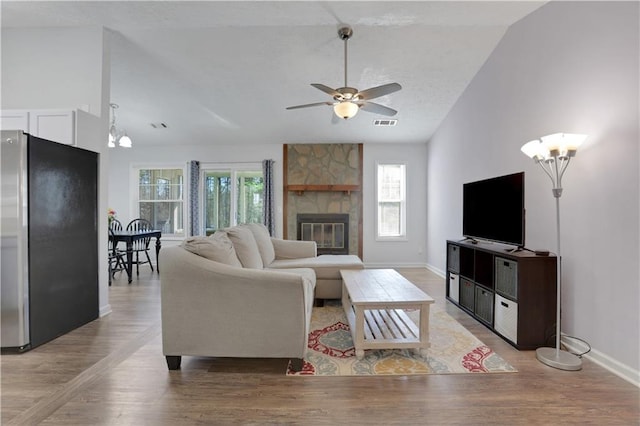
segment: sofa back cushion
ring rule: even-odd
[[[257,223],[248,224],[242,225],[250,229],[256,241],[263,263],[263,267],[268,267],[275,259],[275,252],[271,238],[268,230],[265,225]]]
[[[238,258],[242,264],[242,267],[254,269],[263,269],[264,266],[256,240],[252,232],[248,227],[242,226],[234,226],[236,227],[227,228],[223,230],[228,236],[232,243]]]
[[[200,236],[188,237],[182,242],[181,246],[188,251],[195,254],[217,262],[223,263],[232,266],[243,267],[237,256],[233,244],[225,232],[217,232],[208,237]]]

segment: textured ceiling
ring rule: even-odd
[[[314,142],[426,142],[441,122],[495,47],[509,26],[545,3],[529,1],[456,1],[292,2],[288,1],[110,2],[2,2],[2,27],[103,26],[108,29],[112,44],[111,101],[120,105],[117,115],[118,126],[125,128],[136,145],[294,143]],[[398,110],[395,127],[373,127],[373,120],[386,117],[362,111],[348,121],[332,119],[332,108],[327,106],[285,111],[287,106],[331,100],[330,96],[312,87],[309,83],[321,83],[336,89],[344,84],[343,42],[337,38],[337,29],[342,23],[351,25],[355,34],[349,42],[348,84],[361,90],[390,82],[400,82],[402,90],[374,101]],[[166,123],[167,129],[154,129],[150,123]]]

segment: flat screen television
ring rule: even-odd
[[[524,249],[525,240],[524,171],[512,174],[506,175],[463,184],[463,234],[465,238],[487,240],[516,246]]]

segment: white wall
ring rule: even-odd
[[[427,174],[425,165],[426,161],[426,144],[398,144],[390,142],[385,144],[364,144],[363,157],[363,261],[367,267],[424,267],[426,263],[426,252],[427,230],[425,218],[427,202],[426,184]],[[407,164],[407,241],[376,241],[376,166],[376,162],[398,162]]]
[[[108,124],[108,98],[110,83],[109,43],[103,28],[68,28],[28,29],[2,28],[1,39],[2,79],[1,109],[82,109],[90,114],[79,111],[78,118],[82,124],[78,130],[77,146],[100,153],[99,188],[99,209],[101,220],[99,224],[99,307],[101,316],[111,311],[108,298],[106,190],[107,174],[105,168],[106,140]],[[102,111],[107,111],[105,116],[101,115]]]
[[[132,168],[141,165],[174,165],[179,168],[185,166],[188,161],[195,160],[205,163],[221,163],[228,162],[232,163],[261,162],[266,159],[274,159],[274,186],[276,201],[278,207],[276,211],[276,236],[282,236],[282,161],[283,151],[282,144],[230,145],[191,146],[152,147],[137,145],[133,139],[133,149],[115,148],[109,150],[109,187],[108,206],[117,212],[117,217],[125,226],[131,220],[138,217],[131,194],[135,190],[136,176],[132,176]]]
[[[638,384],[640,367],[639,198],[639,22],[638,2],[550,2],[511,27],[428,144],[428,263],[438,269],[445,269],[445,240],[461,238],[462,183],[469,181],[524,170],[526,175],[527,247],[555,250],[555,207],[549,179],[534,163],[519,151],[521,144],[554,132],[585,133],[591,135],[570,165],[563,180],[564,192],[561,199],[563,274],[563,332],[587,340],[593,347],[591,357]]]
[[[100,116],[103,93],[103,87],[101,79],[103,75],[103,29],[97,28],[3,28],[1,44],[2,50],[2,109],[27,109],[37,107],[43,109],[56,109],[68,107],[78,108],[87,104],[90,113]]]
[[[424,184],[426,177],[425,165],[426,159],[426,144],[365,144],[363,156],[364,167],[363,174],[364,185],[363,202],[363,261],[369,266],[424,266],[426,262],[426,224],[424,220],[426,212],[426,194]],[[277,208],[276,213],[276,235],[282,237],[282,223],[283,183],[282,164],[283,144],[229,145],[164,147],[136,147],[134,140],[134,148],[130,149],[117,148],[110,150],[109,161],[109,192],[108,205],[116,211],[119,218],[124,224],[135,217],[135,207],[131,202],[131,193],[135,188],[136,177],[131,175],[132,166],[148,164],[172,164],[180,167],[190,160],[197,160],[203,162],[260,162],[264,159],[275,159],[275,168],[274,179]],[[401,161],[407,163],[408,177],[408,192],[410,196],[408,207],[408,240],[401,242],[375,242],[375,165],[376,161]],[[178,242],[162,239],[162,246],[168,246]]]

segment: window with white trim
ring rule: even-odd
[[[148,220],[154,229],[162,230],[163,237],[185,237],[184,222],[184,170],[180,168],[137,168],[138,196],[137,202],[138,217]]]
[[[376,167],[377,183],[376,200],[377,204],[376,227],[376,240],[402,240],[406,239],[406,165],[402,163],[377,163]]]
[[[202,167],[202,179],[204,192],[202,197],[203,223],[205,234],[209,235],[219,229],[243,223],[263,223],[263,188],[264,182],[261,164],[244,164],[209,166]]]

